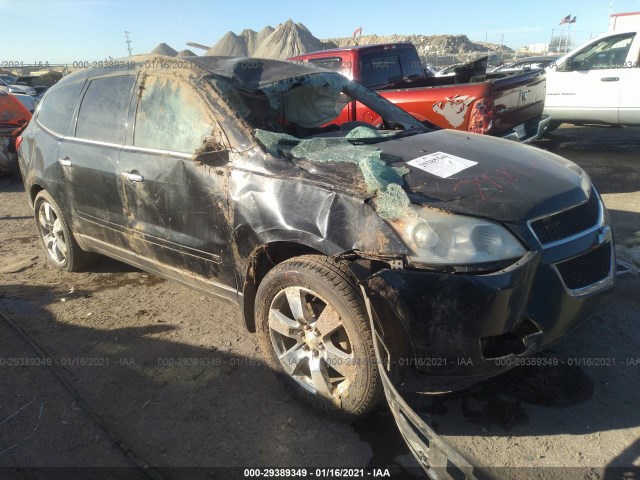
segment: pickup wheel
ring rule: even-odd
[[[255,314],[260,345],[267,360],[291,394],[317,410],[343,420],[353,420],[365,414],[379,402],[383,393],[367,314],[359,290],[348,269],[346,262],[335,262],[326,257],[311,255],[292,258],[278,265],[265,276],[257,291]]]
[[[42,245],[46,252],[49,263],[59,270],[73,272],[83,270],[93,259],[95,255],[82,251],[72,234],[59,206],[47,191],[38,192],[34,202],[34,213],[38,235]]]

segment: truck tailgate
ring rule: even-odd
[[[492,80],[492,91],[491,95],[493,102],[493,124],[487,133],[497,135],[539,117],[543,112],[546,93],[546,79],[544,70],[536,70]]]
[[[492,84],[487,82],[480,83],[443,85],[405,89],[380,90],[376,92],[409,113],[421,122],[427,121],[441,128],[449,128],[466,131],[468,128],[473,102],[478,99],[491,95]]]

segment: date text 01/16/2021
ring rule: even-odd
[[[313,469],[299,468],[246,468],[243,473],[245,478],[303,478],[307,477],[322,478],[390,478],[391,476],[389,469],[383,468],[373,468],[369,469],[357,468],[317,468]]]

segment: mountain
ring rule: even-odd
[[[439,56],[476,57],[482,53],[503,51],[505,53],[514,52],[509,47],[485,42],[474,42],[468,39],[466,35],[386,35],[382,36],[373,34],[356,37],[342,37],[319,40],[301,23],[295,23],[290,19],[276,27],[267,26],[258,32],[251,29],[245,29],[239,34],[229,31],[204,54],[207,55],[230,56],[249,56],[284,60],[290,57],[324,49],[348,46],[356,44],[365,45],[381,43],[410,42],[414,44],[420,56],[428,61],[429,57]],[[162,42],[152,53],[161,53],[174,56],[178,53]],[[461,59],[448,59],[456,61]]]
[[[169,56],[173,57],[177,56],[178,52],[174,49],[165,43],[159,43],[150,53],[155,54]]]
[[[245,29],[240,33],[240,37],[244,38],[245,49],[247,53],[247,56],[252,56],[252,53],[257,49],[258,45],[258,32],[251,29]]]
[[[188,49],[186,49],[179,52],[178,51],[177,57],[184,57],[193,56],[197,56],[194,52]]]
[[[261,31],[257,33],[257,45],[261,44],[263,41],[273,33],[275,29],[269,25],[260,30]]]
[[[290,19],[274,28],[268,25],[258,32],[250,29],[245,29],[238,35],[233,32],[228,32],[205,53],[205,55],[238,56],[249,56],[278,59],[284,59],[305,53],[323,49],[323,43],[318,39],[301,23],[295,23]]]
[[[323,49],[323,43],[312,34],[302,23],[295,23],[290,19],[284,23],[277,26],[274,31],[261,42],[253,54],[255,57],[279,59],[284,60],[290,57]]]
[[[208,56],[247,56],[248,54],[246,41],[245,37],[241,36],[229,31],[212,47],[204,54]]]
[[[371,35],[364,35],[357,38],[357,45],[366,45],[382,43],[405,42],[410,42],[414,44],[418,52],[421,57],[427,57],[433,55],[462,55],[466,54],[487,52],[488,50],[495,51],[500,51],[502,46],[484,42],[474,42],[469,40],[466,35],[391,35],[381,36],[373,34]],[[355,41],[353,37],[340,37],[324,40],[325,46],[335,45],[339,47],[354,45]],[[513,50],[503,45],[503,52],[512,52]]]

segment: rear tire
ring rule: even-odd
[[[383,395],[367,313],[358,288],[350,273],[346,262],[337,262],[319,255],[307,255],[286,260],[269,271],[258,288],[255,305],[256,325],[261,348],[270,366],[277,372],[285,387],[291,394],[316,410],[343,420],[354,420],[370,411],[381,399]]]
[[[60,270],[71,272],[81,271],[93,262],[95,255],[82,250],[73,236],[59,206],[47,191],[42,190],[37,194],[34,203],[34,213],[39,239],[47,255],[47,259],[51,265]]]

